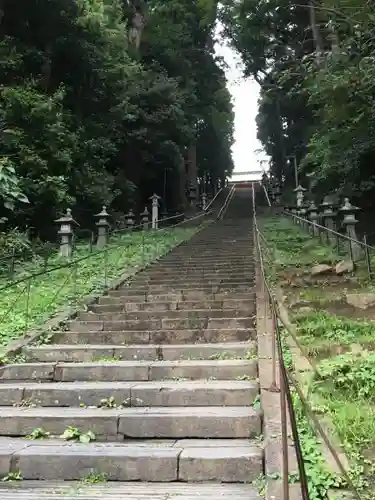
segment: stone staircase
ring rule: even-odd
[[[19,471],[24,479],[12,487],[4,483],[0,490],[3,498],[115,498],[152,500],[172,498],[190,500],[216,495],[225,500],[260,499],[257,488],[251,485],[263,472],[257,353],[255,326],[255,303],[251,213],[251,198],[247,191],[244,197],[237,193],[229,206],[226,219],[213,224],[137,275],[119,289],[110,292],[69,324],[67,330],[56,334],[52,344],[25,348],[26,362],[1,368],[0,393],[0,473],[11,478]],[[65,441],[60,436],[67,431],[84,441],[96,437],[92,442]],[[63,483],[54,484],[49,481],[77,481],[74,496]],[[109,480],[105,485],[89,485],[99,476]],[[25,439],[29,435],[41,438],[46,433],[43,439]]]

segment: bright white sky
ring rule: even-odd
[[[267,159],[264,153],[254,152],[260,149],[261,145],[257,139],[256,118],[258,106],[259,88],[258,84],[254,81],[250,79],[245,80],[242,76],[242,71],[240,57],[228,46],[216,44],[215,49],[217,54],[223,57],[229,67],[227,71],[228,87],[232,95],[235,115],[235,127],[234,136],[235,142],[232,149],[233,153],[234,167],[234,172],[241,172],[261,169],[259,161]],[[262,168],[267,168],[266,162]]]

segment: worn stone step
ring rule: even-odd
[[[140,289],[145,288],[150,291],[162,291],[166,289],[176,290],[193,289],[207,289],[213,287],[244,287],[244,286],[249,287],[253,283],[253,278],[240,277],[235,279],[228,278],[226,279],[219,278],[210,280],[197,278],[193,280],[175,279],[177,280],[155,280],[151,281],[139,280],[132,282],[131,288]]]
[[[160,279],[164,280],[185,279],[189,280],[202,279],[220,279],[242,277],[254,278],[254,270],[245,270],[247,271],[239,270],[228,273],[228,269],[224,269],[221,271],[204,272],[200,271],[188,271],[180,270],[177,276],[171,272],[161,272],[149,271],[142,273],[137,274],[137,279],[152,280],[156,280]]]
[[[180,286],[158,285],[142,286],[144,287],[137,286],[133,286],[116,290],[110,291],[108,295],[115,296],[141,295],[160,294],[164,294],[168,293],[171,294],[184,293],[185,291],[194,293],[199,292],[212,294],[226,291],[227,293],[232,292],[240,292],[251,291],[252,287],[250,283],[239,282],[237,283],[219,284],[205,285],[201,283],[193,284],[181,284]]]
[[[233,380],[197,380],[191,381],[177,380],[175,381],[124,382],[67,382],[0,384],[0,400],[3,406],[11,406],[24,404],[47,407],[78,407],[82,405],[99,407],[105,405],[112,405],[129,407],[174,406],[251,406],[259,392],[259,387],[256,382]]]
[[[223,360],[214,360],[138,361],[134,360],[128,361],[111,361],[76,363],[33,363],[11,364],[5,366],[0,370],[1,382],[6,382],[18,380],[67,382],[76,381],[142,381],[172,379],[207,379],[211,378],[223,380],[229,380],[244,377],[257,378],[257,361],[253,359],[233,359]]]
[[[159,442],[150,440],[142,442],[135,440],[129,442],[108,444],[98,443],[72,443],[68,445],[62,442],[48,440],[36,442],[28,442],[24,439],[10,439],[3,442],[1,471],[4,475],[18,466],[25,480],[53,480],[57,475],[66,481],[81,480],[94,470],[106,475],[108,481],[128,481],[199,482],[219,479],[223,483],[229,482],[248,483],[257,479],[262,469],[262,451],[256,443],[248,439],[233,439],[229,440],[219,439],[163,441]],[[76,494],[80,499],[82,491],[76,490]]]
[[[184,266],[193,266],[197,264],[201,266],[207,264],[208,269],[218,267],[221,265],[249,265],[253,264],[248,247],[248,255],[237,255],[241,252],[239,248],[237,253],[232,252],[224,253],[220,252],[219,248],[211,247],[210,252],[206,255],[201,254],[198,256],[193,256],[182,252],[179,254],[176,252],[171,253],[170,255],[163,259],[163,264],[169,267],[175,265],[180,266],[182,259]],[[196,249],[194,249],[194,253],[198,253]]]
[[[46,345],[35,347],[26,347],[23,352],[29,362],[85,362],[111,360],[144,360],[142,361],[193,359],[222,359],[239,358],[248,359],[256,355],[256,342],[245,342],[229,343],[218,344],[194,344],[172,345],[152,345],[154,344],[129,346],[113,345]]]
[[[223,329],[252,328],[254,325],[253,318],[249,317],[238,317],[229,311],[226,317],[215,317],[203,316],[199,317],[193,316],[180,318],[179,314],[174,317],[164,317],[143,319],[148,317],[147,313],[141,318],[114,320],[110,319],[96,320],[76,320],[69,322],[69,326],[73,331],[92,332],[109,331],[113,332],[118,331],[141,331],[194,329]],[[184,312],[180,315],[184,317]]]
[[[201,500],[210,496],[224,500],[261,500],[257,487],[247,484],[215,484],[211,482],[207,484],[179,483],[119,482],[112,482],[92,485],[76,482],[34,481],[11,482],[0,483],[1,500],[49,500],[53,499],[66,500],[96,500],[100,499],[107,500],[165,500],[169,498],[176,500]]]
[[[230,281],[235,282],[245,281],[249,282],[254,280],[254,273],[239,273],[233,274],[224,273],[220,275],[216,274],[205,275],[193,273],[186,273],[186,275],[179,273],[177,275],[153,276],[137,276],[132,282],[132,284],[138,283],[139,284],[143,283],[148,285],[157,284],[169,284],[172,286],[183,283],[191,283],[199,285],[201,283],[205,283],[205,284],[226,282]]]
[[[95,312],[112,312],[122,311],[131,312],[146,311],[150,312],[159,311],[179,311],[188,310],[193,311],[203,309],[207,310],[218,309],[225,310],[230,309],[245,310],[251,313],[255,311],[256,305],[255,299],[244,299],[208,300],[190,301],[186,300],[176,301],[146,302],[134,302],[128,303],[121,300],[106,304],[97,304],[92,307]]]
[[[210,292],[193,290],[186,290],[183,292],[151,293],[136,295],[126,295],[121,294],[105,296],[99,299],[99,304],[110,304],[114,303],[119,304],[134,303],[157,302],[180,302],[206,300],[255,300],[254,290],[250,290],[245,292],[241,291],[219,292],[214,293]]]
[[[35,429],[40,428],[54,435],[60,435],[70,426],[74,426],[84,433],[90,431],[94,432],[96,436],[101,438],[116,437],[160,439],[203,438],[251,438],[259,435],[261,431],[261,415],[260,411],[251,407],[169,407],[112,409],[74,408],[38,408],[0,407],[0,436],[27,436]]]
[[[91,311],[83,312],[79,313],[78,317],[79,321],[98,322],[126,321],[127,320],[131,321],[135,320],[139,321],[165,319],[193,319],[226,318],[243,318],[252,315],[245,309],[241,310],[237,309],[196,309],[190,310],[185,308],[180,310],[144,311],[122,311],[117,310],[113,311],[103,310],[101,305],[93,305]]]
[[[113,331],[66,331],[56,334],[55,341],[61,344],[100,344],[119,345],[146,344],[150,343],[157,344],[212,343],[221,342],[244,342],[255,338],[255,332],[254,328],[236,328],[226,329],[222,328],[216,329],[209,328],[201,329],[192,329],[186,328],[181,330],[173,329],[146,331],[141,330]]]

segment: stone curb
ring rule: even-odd
[[[80,311],[96,303],[102,295],[107,295],[109,291],[116,290],[122,286],[128,279],[133,277],[162,258],[173,250],[177,248],[216,221],[210,220],[207,224],[199,226],[195,232],[188,238],[185,238],[176,245],[163,253],[153,260],[139,267],[134,268],[132,271],[124,273],[117,278],[111,281],[106,289],[93,295],[87,295],[83,297],[79,305],[75,308],[70,307],[61,309],[54,316],[48,320],[41,326],[25,332],[23,336],[13,341],[0,352],[0,359],[5,358],[19,354],[23,348],[41,339],[46,332],[56,333],[61,324],[75,318]]]

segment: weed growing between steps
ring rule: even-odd
[[[375,355],[371,352],[375,345],[375,316],[372,310],[360,310],[346,304],[346,295],[373,292],[373,287],[361,272],[339,276],[332,272],[325,275],[313,275],[311,266],[319,264],[332,264],[338,261],[333,248],[321,246],[319,242],[289,220],[272,218],[262,220],[263,233],[268,244],[262,242],[267,275],[273,286],[277,286],[289,311],[289,316],[296,327],[298,340],[305,354],[313,360],[320,375],[312,376],[313,371],[305,373],[306,365],[295,375],[313,411],[327,427],[329,437],[335,448],[344,451],[348,459],[348,471],[352,481],[364,499],[373,499],[375,487],[375,406],[373,391],[375,380]],[[309,482],[311,499],[327,499],[329,489],[345,486],[342,479],[325,467],[328,459],[334,464],[329,452],[322,456],[322,447],[303,411],[301,402],[294,394],[294,403]],[[293,369],[294,363],[292,351],[284,343],[284,356],[288,369]]]
[[[0,304],[0,345],[5,346],[11,341],[22,335],[25,331],[39,326],[55,314],[65,305],[75,306],[80,304],[82,298],[88,295],[102,292],[105,287],[105,282],[109,282],[124,274],[151,262],[194,234],[199,228],[184,228],[168,229],[156,232],[136,233],[120,236],[111,242],[106,251],[94,252],[86,259],[71,267],[58,269],[23,282],[1,291]],[[37,263],[30,263],[14,278],[15,280],[25,278],[40,268]],[[49,264],[56,266],[66,264],[66,260],[56,256]],[[84,250],[78,249],[73,258],[85,257]],[[5,281],[0,283],[0,287],[7,285]]]

